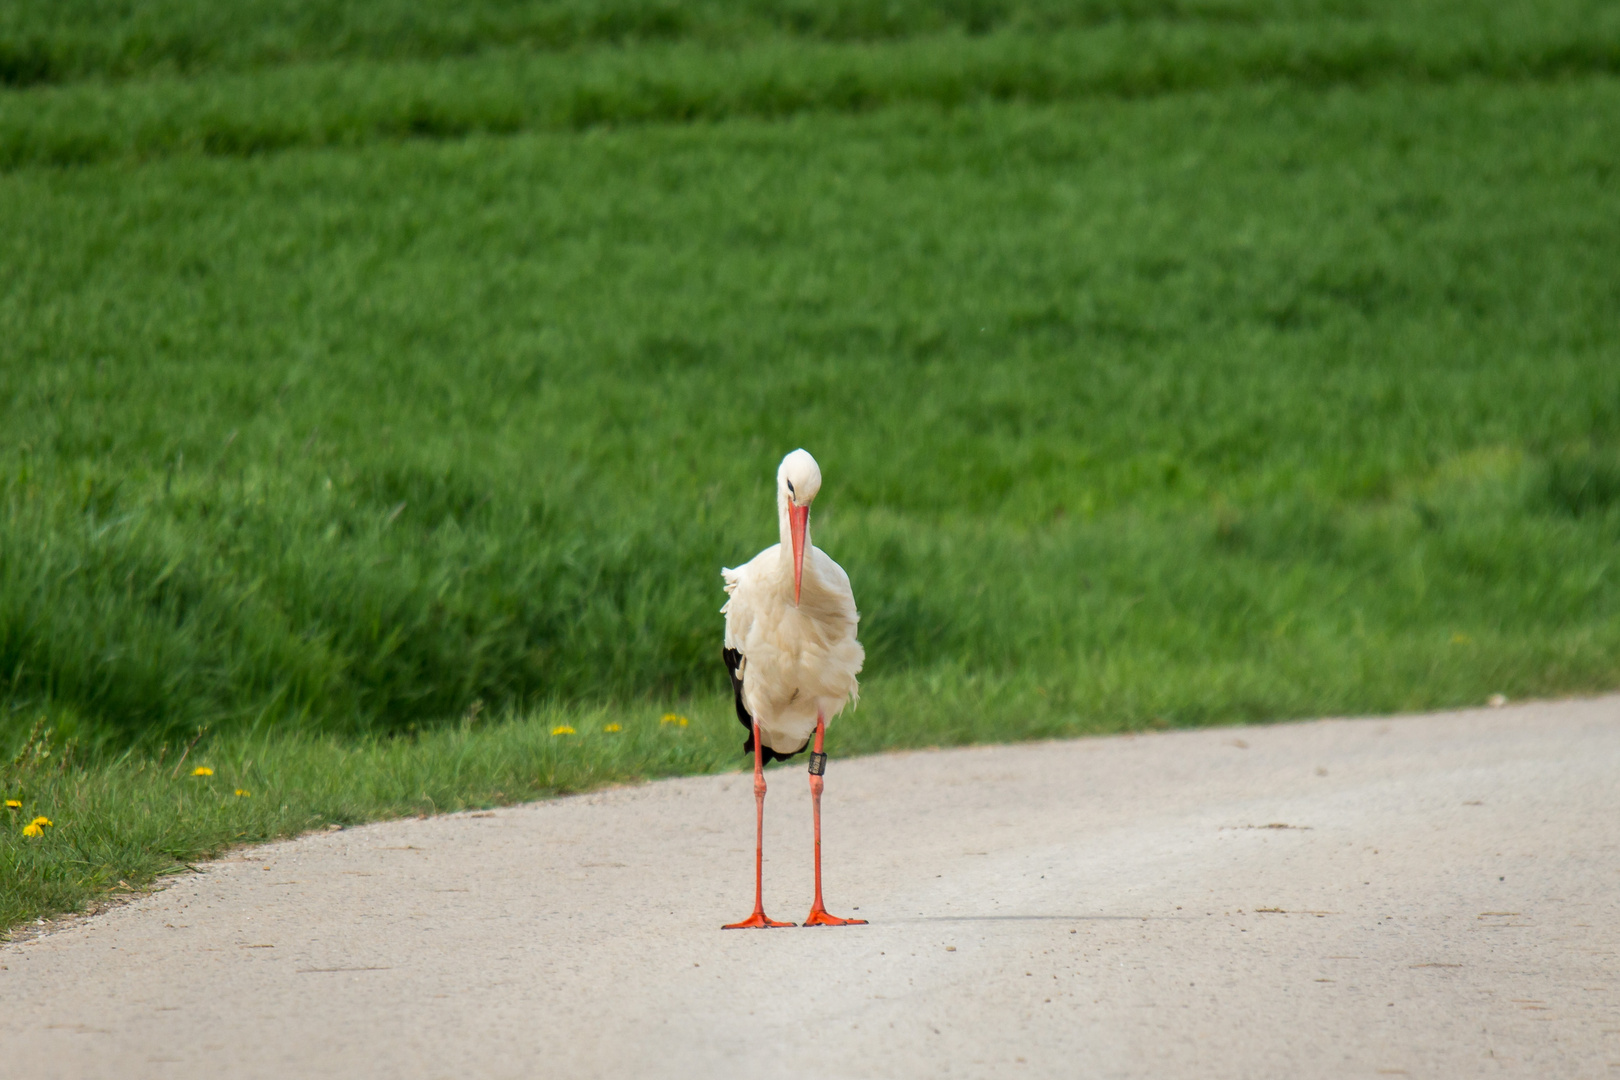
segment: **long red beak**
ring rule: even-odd
[[[799,506],[790,501],[789,512],[794,565],[794,604],[798,606],[801,589],[803,560],[806,539],[807,525],[810,506]]]

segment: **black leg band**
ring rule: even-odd
[[[809,763],[808,770],[811,775],[819,776],[824,775],[828,756],[824,753],[812,752],[809,758]]]

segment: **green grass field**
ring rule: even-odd
[[[840,3],[835,0],[325,6],[282,0],[232,7],[171,2],[10,7],[0,19],[0,342],[0,763],[0,799],[0,925],[72,908],[233,843],[383,815],[466,807],[743,762],[719,662],[719,572],[774,540],[772,470],[784,451],[804,444],[824,466],[816,539],[851,571],[869,657],[861,707],[833,729],[833,752],[1426,707],[1613,688],[1620,683],[1620,23],[1614,4]]]

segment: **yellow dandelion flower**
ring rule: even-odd
[[[670,713],[663,716],[660,722],[665,725],[674,725],[682,727],[687,727],[689,722],[687,717],[681,715]]]
[[[32,820],[31,825],[38,826],[53,826],[53,822],[46,817],[42,816],[38,816]]]
[[[21,800],[11,799],[7,799],[4,803],[5,807],[9,809],[20,809],[22,805]]]
[[[212,768],[205,766],[198,766],[193,771],[191,775],[201,777],[211,776],[215,773]]]
[[[566,725],[560,725],[551,729],[551,735],[555,736],[568,735],[572,735],[576,733],[573,727]]]
[[[40,826],[31,823],[23,828],[22,832],[25,837],[39,837],[43,835],[43,831]]]
[[[252,793],[248,789],[238,788],[234,790],[237,797],[250,797]]]
[[[622,726],[617,723],[610,723],[605,726],[603,730],[608,733],[616,733],[622,731]]]

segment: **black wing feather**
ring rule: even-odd
[[[743,748],[744,753],[750,755],[754,754],[754,721],[744,702],[743,693],[743,682],[740,674],[743,658],[740,651],[732,648],[723,648],[723,659],[732,683],[736,713],[739,721],[749,733]],[[763,760],[767,762],[778,760],[788,760],[805,750],[805,746],[791,753],[781,753],[769,747],[761,747]]]

